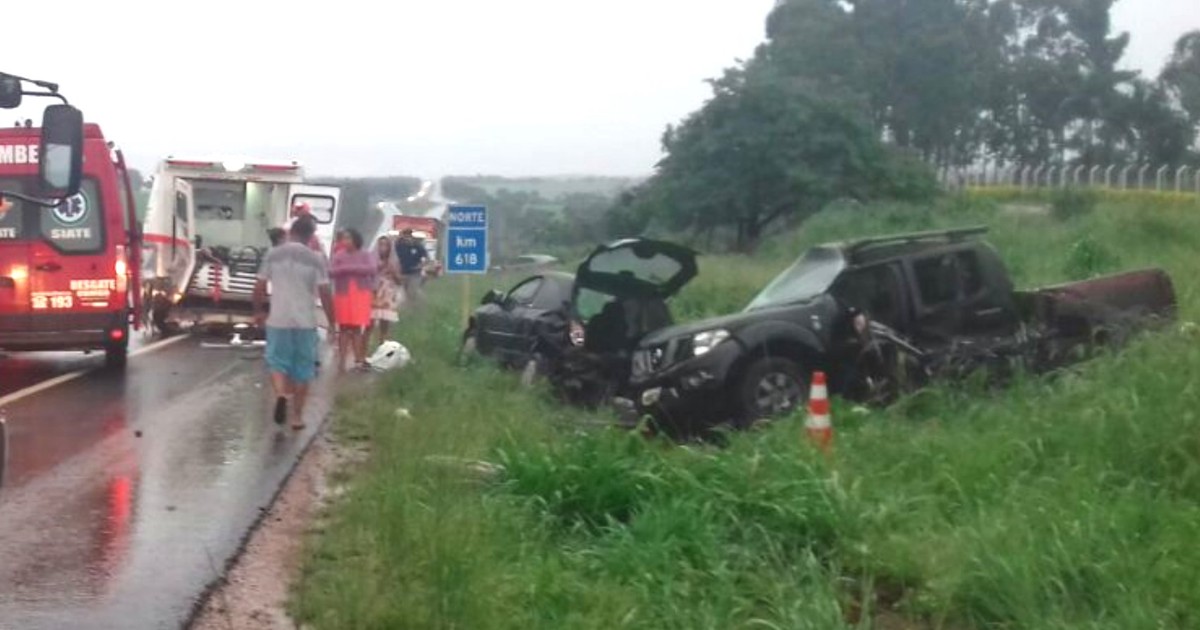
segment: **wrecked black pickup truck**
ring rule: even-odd
[[[1045,371],[1082,359],[1098,346],[1120,343],[1139,328],[1174,318],[1175,296],[1170,278],[1162,270],[1145,270],[1028,291],[1015,291],[1003,262],[993,248],[980,238],[986,227],[873,238],[814,247],[768,285],[738,314],[659,329],[642,338],[633,355],[629,379],[617,403],[629,419],[650,417],[667,432],[691,432],[729,419],[736,426],[787,413],[805,402],[812,372],[826,371],[831,389],[847,398],[884,404],[935,379],[961,377],[985,368],[988,373],[1005,374],[1014,370]]]

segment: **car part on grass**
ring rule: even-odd
[[[410,364],[412,357],[410,351],[397,341],[384,341],[366,361],[367,365],[376,372],[380,372],[403,368]]]

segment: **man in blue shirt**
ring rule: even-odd
[[[401,238],[397,240],[396,250],[402,273],[405,300],[414,306],[418,305],[422,298],[422,287],[424,266],[429,257],[424,244],[420,239],[415,238],[412,229],[405,229],[402,233]]]

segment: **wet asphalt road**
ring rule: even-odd
[[[197,599],[234,554],[263,507],[268,505],[331,404],[333,384],[327,373],[316,384],[307,415],[308,428],[299,434],[269,422],[271,397],[259,349],[205,349],[198,338],[187,337],[132,358],[125,374],[96,370],[15,401],[11,395],[39,382],[99,366],[104,359],[76,354],[0,355],[0,401],[10,399],[0,410],[7,421],[8,454],[0,490],[0,630],[52,628],[177,628],[187,619]]]

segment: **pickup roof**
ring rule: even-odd
[[[630,381],[619,406],[638,417],[650,416],[671,432],[703,429],[720,419],[732,418],[736,426],[789,412],[805,401],[812,372],[826,371],[833,391],[859,400],[885,402],[934,378],[987,368],[1043,370],[1077,359],[1095,342],[1120,341],[1135,327],[1174,316],[1175,294],[1169,277],[1161,270],[1136,271],[1082,282],[1017,292],[997,251],[981,238],[986,227],[871,238],[814,247],[764,288],[741,313],[660,329],[643,338],[633,356]]]

